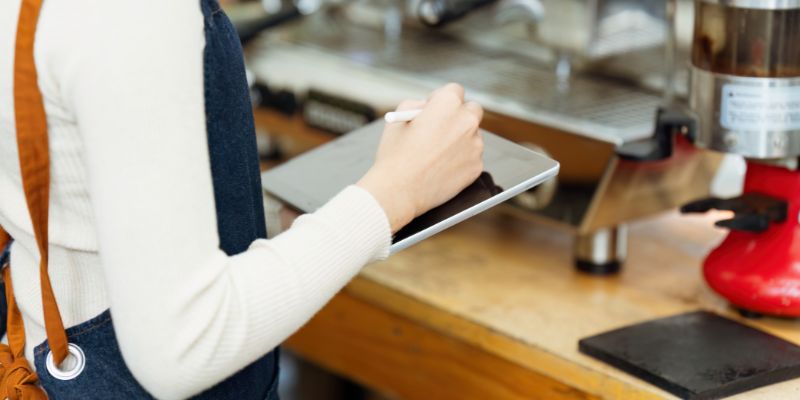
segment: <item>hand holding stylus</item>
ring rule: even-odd
[[[448,84],[432,93],[426,101],[405,101],[387,120],[373,166],[357,184],[372,194],[384,209],[389,219],[392,231],[395,232],[414,218],[450,199],[475,180],[483,169],[483,141],[478,131],[483,112],[481,106],[473,102],[464,102],[464,89],[458,84]]]

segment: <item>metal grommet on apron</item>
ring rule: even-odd
[[[59,367],[54,363],[54,357],[52,351],[48,352],[46,359],[46,366],[49,374],[57,379],[64,381],[72,380],[81,374],[86,364],[86,356],[82,349],[76,344],[70,343],[68,346],[68,350],[69,354]]]

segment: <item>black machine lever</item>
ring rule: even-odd
[[[725,199],[712,197],[691,202],[681,207],[681,213],[703,213],[713,209],[731,211],[735,212],[733,218],[716,222],[716,226],[734,230],[758,233],[766,231],[771,223],[782,223],[787,219],[788,205],[787,201],[758,193],[749,193],[735,198]]]
[[[620,158],[635,161],[656,161],[665,159],[672,156],[675,138],[676,134],[682,134],[687,136],[693,142],[695,129],[695,119],[682,109],[660,107],[657,111],[654,135],[649,138],[626,144],[617,149],[617,154]]]
[[[732,230],[758,233],[766,231],[769,227],[770,222],[768,216],[757,214],[746,214],[742,215],[738,215],[731,219],[716,221],[715,226]]]

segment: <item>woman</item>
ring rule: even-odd
[[[215,0],[143,0],[97,1],[9,0],[0,3],[0,226],[14,239],[10,246],[10,267],[3,270],[9,303],[9,347],[0,353],[0,392],[10,398],[44,398],[40,384],[51,398],[144,398],[273,399],[277,382],[275,347],[302,325],[367,263],[387,257],[391,235],[415,217],[449,199],[481,174],[482,141],[477,130],[483,112],[478,105],[463,101],[463,89],[451,84],[433,93],[425,102],[406,102],[403,107],[425,109],[413,122],[387,125],[373,167],[357,184],[345,189],[317,212],[299,217],[290,229],[271,240],[266,240],[251,113],[237,37]],[[27,371],[27,359],[37,372]]]

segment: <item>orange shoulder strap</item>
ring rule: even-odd
[[[42,0],[22,0],[17,31],[14,70],[14,108],[20,167],[24,192],[40,256],[40,275],[44,320],[48,341],[55,363],[59,366],[68,354],[67,337],[48,275],[48,231],[50,166],[46,115],[42,97],[38,87],[38,79],[34,61],[34,41]],[[8,345],[0,344],[0,397],[11,400],[47,400],[47,395],[38,384],[38,376],[31,368],[24,355],[25,343],[25,330],[21,314],[16,303],[9,268],[3,268],[2,275],[6,290],[7,312],[7,331]],[[11,237],[0,226],[0,251],[4,250]]]
[[[0,252],[2,252],[3,251],[10,240],[10,237],[4,229],[0,226]],[[0,268],[4,266],[0,265]]]
[[[40,274],[43,311],[48,342],[56,365],[60,365],[68,353],[68,343],[64,327],[48,275],[48,231],[50,168],[46,114],[42,97],[38,85],[38,79],[34,61],[34,41],[42,0],[22,0],[16,39],[14,71],[14,99],[17,140],[23,187],[40,255]]]

